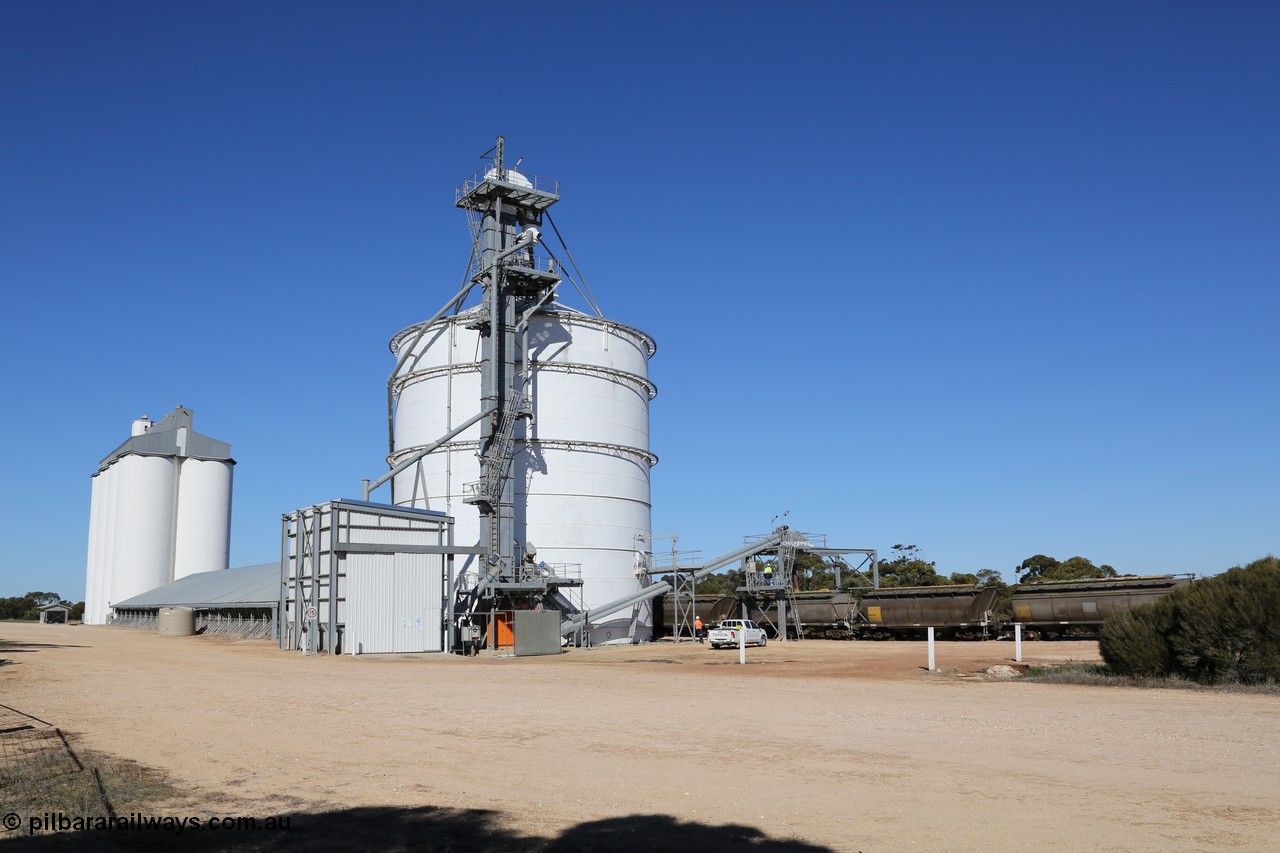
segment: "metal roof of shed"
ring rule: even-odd
[[[280,592],[280,563],[274,562],[264,564],[193,574],[112,605],[113,608],[154,608],[170,606],[205,607],[233,607],[278,605]]]

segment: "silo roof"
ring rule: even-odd
[[[154,608],[170,606],[210,607],[263,606],[278,604],[280,592],[280,562],[264,564],[193,574],[117,603],[112,603],[113,608]]]
[[[147,456],[187,457],[204,460],[234,462],[230,455],[230,445],[193,431],[193,411],[179,405],[162,420],[152,425],[145,433],[129,438],[100,462],[99,471],[104,470],[121,457],[132,454]]]

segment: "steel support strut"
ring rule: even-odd
[[[693,567],[692,579],[695,580],[708,575],[725,566],[775,547],[782,542],[786,528],[779,528],[770,536],[725,554],[699,566]],[[655,597],[671,590],[673,586],[664,580],[636,593],[592,609],[589,615],[593,618],[602,617]],[[585,626],[586,614],[578,614],[561,623],[561,636],[572,633]]]

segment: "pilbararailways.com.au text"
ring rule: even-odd
[[[61,812],[49,812],[30,816],[25,821],[28,836],[43,832],[103,831],[120,830],[172,832],[179,835],[186,831],[286,831],[290,829],[291,815],[261,818],[242,816],[158,816],[135,812],[125,816],[72,815]],[[11,831],[22,825],[21,817],[14,812],[3,817],[4,828]]]

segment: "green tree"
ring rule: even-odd
[[[1178,672],[1202,683],[1247,683],[1280,682],[1280,559],[1270,556],[1179,589],[1172,605],[1174,626],[1166,638]]]
[[[1004,581],[1002,576],[998,571],[991,569],[983,569],[976,572],[977,581],[985,587],[993,587],[998,589],[999,593],[993,609],[995,615],[1004,620],[1011,620],[1013,615],[1012,602],[1012,591]]]
[[[0,619],[27,620],[36,620],[39,616],[39,609],[42,605],[57,603],[62,601],[58,593],[33,591],[21,597],[0,598]]]
[[[993,569],[983,569],[976,572],[977,582],[984,585],[993,585],[1006,586],[1001,573]]]
[[[1173,671],[1173,656],[1166,639],[1172,630],[1172,611],[1165,603],[1173,594],[1151,604],[1139,606],[1127,611],[1110,616],[1105,621],[1099,638],[1099,650],[1106,664],[1119,675],[1165,677]]]
[[[835,589],[835,574],[832,565],[819,556],[803,552],[796,555],[795,563],[795,572],[799,589],[803,591],[812,590],[828,590]]]
[[[915,545],[896,544],[891,549],[894,554],[892,559],[880,563],[879,570],[882,587],[904,587],[948,585],[950,581],[945,577],[937,574],[935,562],[924,560],[921,550]]]
[[[1154,602],[1111,617],[1104,623],[1099,643],[1100,652],[1110,668],[1123,675],[1182,676],[1205,684],[1280,682],[1280,559],[1270,556],[1177,589]]]
[[[1020,582],[1031,583],[1110,578],[1117,577],[1119,573],[1108,564],[1097,566],[1085,557],[1075,556],[1061,562],[1042,554],[1038,554],[1025,560],[1016,569]]]
[[[1046,577],[1060,565],[1059,561],[1052,557],[1042,554],[1037,554],[1026,559],[1014,569],[1019,582],[1032,582],[1036,579]]]
[[[725,594],[727,587],[724,575],[713,574],[706,577],[699,578],[696,583],[696,592],[699,594]]]
[[[1061,563],[1057,571],[1059,578],[1065,580],[1099,578],[1113,578],[1118,576],[1117,571],[1109,565],[1105,564],[1096,567],[1089,559],[1079,556],[1074,556]]]
[[[696,595],[734,595],[738,587],[742,585],[742,570],[733,569],[723,573],[713,574],[700,578],[696,582]],[[671,583],[671,575],[664,575],[661,579]]]
[[[950,583],[960,585],[975,585],[979,584],[979,580],[976,574],[960,572],[955,572],[950,575]]]

